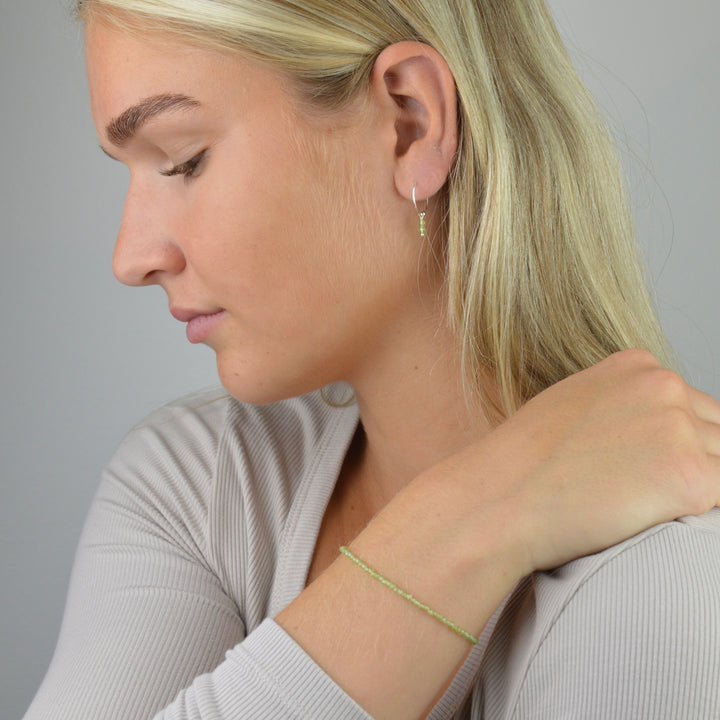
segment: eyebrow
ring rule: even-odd
[[[139,130],[142,125],[152,118],[162,113],[173,110],[190,110],[200,106],[200,102],[188,96],[180,94],[162,94],[143,99],[138,103],[128,108],[106,126],[106,134],[113,144],[119,147],[125,144]]]

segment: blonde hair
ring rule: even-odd
[[[543,0],[199,0],[78,0],[76,11],[82,20],[92,13],[130,30],[134,26],[178,34],[189,41],[232,50],[261,59],[293,75],[316,104],[340,109],[365,89],[376,55],[386,46],[406,39],[428,43],[444,56],[455,78],[458,93],[459,147],[445,191],[444,235],[449,317],[459,339],[464,368],[487,407],[486,380],[497,390],[491,403],[499,416],[508,416],[541,390],[619,350],[635,347],[648,349],[664,364],[672,364],[671,353],[655,315],[636,247],[625,186],[610,133],[571,62]]]

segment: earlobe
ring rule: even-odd
[[[422,43],[408,41],[391,45],[380,53],[373,68],[373,81],[378,91],[384,94],[393,107],[395,146],[395,185],[401,195],[410,201],[414,191],[417,198],[428,198],[437,193],[445,183],[457,149],[457,97],[453,76],[444,58],[433,48]]]

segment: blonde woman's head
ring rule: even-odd
[[[288,72],[309,102],[326,112],[339,112],[365,92],[377,56],[386,47],[409,39],[430,45],[444,57],[457,87],[458,149],[444,187],[434,202],[443,211],[433,233],[440,241],[446,279],[448,320],[457,337],[470,392],[500,417],[508,415],[544,388],[616,351],[631,347],[645,347],[667,364],[670,354],[652,309],[635,246],[624,186],[609,133],[570,61],[543,0],[192,0],[78,0],[76,10],[82,20],[93,17],[128,30],[158,30],[197,44],[230,50]],[[483,389],[494,387],[492,401]]]

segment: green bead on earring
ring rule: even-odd
[[[427,224],[426,217],[428,202],[425,198],[425,207],[421,212],[418,208],[416,198],[416,193],[415,186],[413,186],[412,194],[412,198],[413,204],[418,215],[419,221],[419,230],[420,238],[425,239],[427,232]]]

